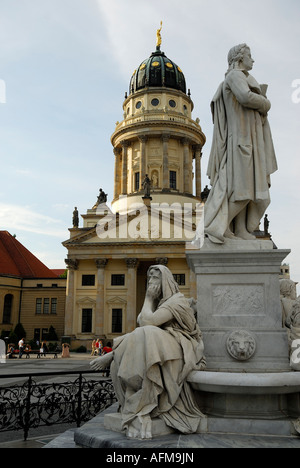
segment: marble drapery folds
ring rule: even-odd
[[[179,292],[177,284],[168,268],[161,265],[154,265],[161,272],[162,282],[162,297],[158,305],[156,312],[167,310],[172,313],[172,319],[160,326],[147,325],[138,327],[131,333],[126,335],[117,341],[113,349],[114,357],[111,367],[111,374],[117,397],[121,407],[123,429],[127,430],[134,425],[135,421],[141,417],[162,418],[168,426],[183,433],[193,433],[197,431],[202,414],[195,403],[192,390],[186,380],[189,373],[193,370],[201,370],[205,367],[204,346],[201,337],[201,333],[187,299]],[[152,436],[149,430],[148,437]]]
[[[224,81],[219,87],[212,101],[212,110],[214,125],[213,139],[207,174],[210,179],[212,187],[210,194],[205,206],[205,232],[212,242],[219,243],[224,243],[224,235],[228,227],[228,211],[229,202],[247,202],[246,229],[251,232],[258,228],[261,219],[270,201],[269,189],[270,185],[270,175],[277,170],[277,164],[267,113],[270,108],[270,102],[263,94],[263,89],[252,76],[246,70],[238,69],[232,69],[227,74]]]

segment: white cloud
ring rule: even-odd
[[[2,230],[17,231],[23,231],[64,239],[67,235],[67,230],[63,229],[61,221],[55,219],[49,216],[35,212],[30,208],[25,206],[0,203],[0,225]]]

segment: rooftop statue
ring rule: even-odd
[[[200,330],[188,301],[180,292],[171,272],[168,268],[162,265],[156,265],[149,268],[147,289],[143,307],[138,317],[139,326],[132,332],[114,340],[113,351],[92,361],[90,366],[95,370],[101,370],[111,363],[111,375],[117,398],[121,408],[122,422],[122,428],[128,437],[144,439],[152,438],[152,419],[161,418],[166,425],[182,433],[195,433],[203,416],[195,402],[191,387],[187,381],[187,377],[192,370],[201,370],[205,368],[204,348]]]
[[[97,196],[97,201],[93,207],[93,209],[95,209],[100,205],[107,202],[107,195],[100,187],[98,198]]]
[[[250,48],[245,44],[241,44],[229,50],[228,59],[229,67],[224,80],[219,87],[212,101],[212,109],[214,128],[213,140],[207,173],[212,186],[211,192],[205,205],[205,233],[212,242],[223,244],[226,238],[251,240],[256,237],[251,233],[258,229],[259,224],[270,202],[269,190],[270,186],[270,175],[278,169],[267,114],[272,104],[266,97],[267,85],[260,85],[249,72],[252,68],[254,61],[251,56]]]
[[[72,220],[73,224],[73,228],[78,228],[79,226],[79,213],[77,207],[75,207],[73,212],[73,216]]]
[[[157,35],[157,42],[156,44],[157,48],[160,48],[162,41],[161,35],[162,25],[162,20],[160,23],[160,27],[161,28],[157,29],[156,37]]]

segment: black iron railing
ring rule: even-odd
[[[1,379],[11,379],[12,375],[0,375],[0,432],[22,430],[24,434],[24,440],[27,440],[29,429],[45,426],[74,423],[79,427],[82,423],[91,419],[99,413],[116,402],[116,398],[111,380],[96,380],[92,378],[91,371],[36,373],[29,374],[18,374],[17,378],[26,378],[25,384],[17,385],[1,386]],[[52,377],[64,377],[68,375],[75,375],[74,379],[66,382],[54,383],[35,381],[38,379]],[[83,376],[89,373],[89,379]]]

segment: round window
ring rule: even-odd
[[[159,100],[157,98],[153,98],[151,102],[152,106],[158,106],[159,104]]]
[[[169,100],[169,103],[170,107],[175,108],[176,106],[176,102],[173,100]]]
[[[136,104],[136,109],[140,109],[142,105],[142,102],[140,101],[139,100]]]

